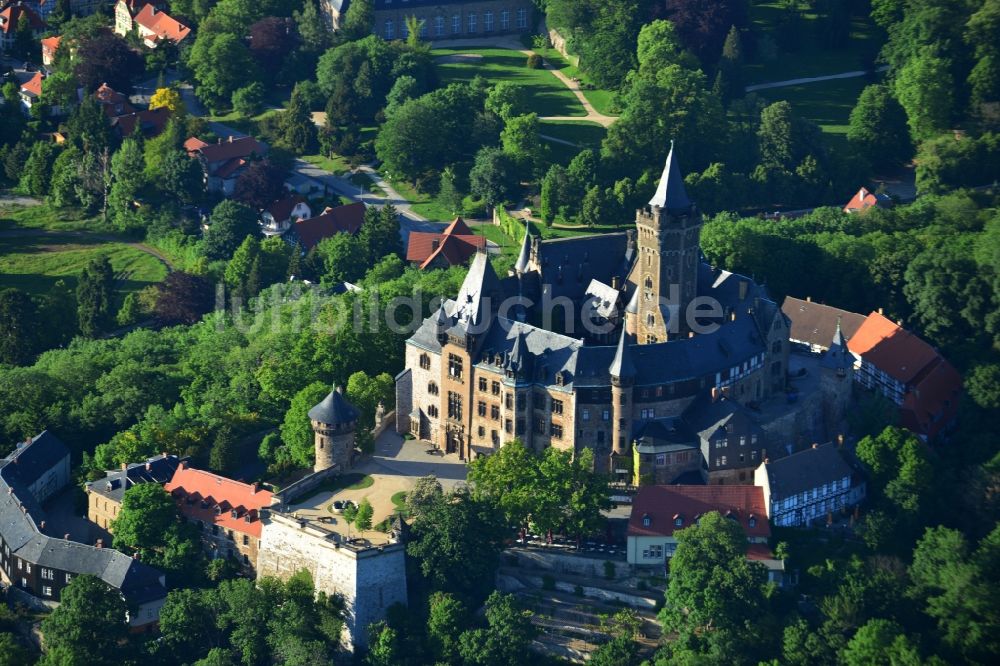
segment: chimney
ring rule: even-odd
[[[763,461],[765,465],[768,465],[770,462],[769,458],[764,458],[764,461]]]
[[[881,307],[879,307],[877,311],[879,315],[883,315],[883,308]]]
[[[744,279],[739,281],[739,299],[744,300],[747,296],[749,284],[747,280]]]
[[[259,489],[259,484],[256,482],[254,482],[250,484],[251,488],[251,494],[255,494],[257,493]]]
[[[166,458],[168,457],[168,453],[166,452],[161,452],[161,456],[162,458]]]
[[[807,296],[805,300],[807,301],[805,302],[811,302],[811,296]]]
[[[65,533],[63,539],[64,540],[69,541],[70,539],[70,535],[69,533]]]
[[[233,143],[233,138],[235,138],[231,135],[229,136],[228,137],[228,143]]]
[[[812,449],[817,449],[819,444],[814,442],[811,446]]]
[[[44,520],[40,522],[39,526],[39,530],[42,532],[44,532],[46,528],[46,523]]]
[[[436,238],[432,240],[432,250],[436,250],[439,248],[440,244],[440,240]]]
[[[188,461],[184,460],[183,460],[179,462],[178,467],[180,469],[187,469],[188,467]]]
[[[103,549],[103,539],[100,538],[96,540],[95,547],[99,549]]]
[[[121,467],[120,467],[123,471],[127,470],[128,464],[128,463],[123,462],[122,464],[121,462]]]
[[[152,463],[147,461],[145,465],[145,468],[147,472],[151,471],[152,467]]]
[[[613,276],[612,277],[611,285],[613,289],[618,290],[619,288],[619,278],[617,275]]]
[[[845,439],[843,434],[842,433],[837,435],[837,443],[838,447],[839,447],[843,446]]]

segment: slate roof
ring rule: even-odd
[[[308,415],[311,420],[330,425],[338,426],[356,422],[358,418],[359,412],[344,396],[340,387],[335,387],[322,401],[309,410]]]
[[[299,240],[300,245],[306,252],[322,240],[333,236],[339,233],[357,233],[363,224],[366,207],[364,203],[358,202],[326,209],[319,215],[305,220],[299,220],[293,225],[292,230]]]
[[[166,591],[162,584],[162,573],[114,549],[96,547],[46,535],[38,529],[45,517],[43,510],[27,488],[37,478],[69,455],[69,451],[57,437],[47,431],[32,439],[30,444],[17,450],[6,459],[0,460],[0,535],[13,554],[36,565],[76,574],[92,574],[119,590],[130,604],[138,604],[165,597]]]
[[[751,421],[756,422],[752,417],[747,409],[734,400],[722,396],[715,400],[702,396],[688,407],[683,416],[685,421],[703,441],[708,441],[738,415],[747,415]]]
[[[273,493],[259,488],[256,484],[247,484],[181,464],[164,488],[177,500],[179,510],[184,516],[259,538],[262,526],[259,513],[261,509],[270,506]]]
[[[853,471],[834,444],[829,443],[810,448],[773,461],[763,462],[768,478],[772,499],[783,499],[851,476]]]
[[[695,523],[704,514],[715,511],[736,521],[741,526],[748,537],[770,537],[770,530],[762,488],[757,486],[735,485],[653,485],[642,487],[634,498],[627,531],[628,537],[649,536],[673,536],[675,530],[681,530]],[[649,527],[643,525],[643,516],[651,518]],[[681,525],[674,524],[677,519],[681,520]],[[755,522],[751,528],[751,518]]]
[[[630,340],[624,328],[622,328],[615,354],[609,369],[609,375],[616,378],[623,379],[632,379],[636,374],[636,368],[632,360]]]
[[[819,362],[822,367],[834,370],[843,370],[845,371],[853,366],[854,360],[853,356],[848,349],[847,342],[843,334],[840,320],[838,319],[837,327],[828,348]]]
[[[668,418],[648,421],[640,425],[633,437],[638,443],[638,449],[640,453],[658,453],[694,449],[698,448],[698,437],[681,418]]]
[[[161,454],[160,456],[152,457],[143,462],[129,464],[125,470],[120,469],[107,471],[105,478],[87,483],[88,490],[99,495],[120,503],[126,491],[133,486],[145,483],[153,483],[164,484],[171,479],[181,461],[176,455],[168,454]]]
[[[515,346],[518,345],[518,360],[529,358],[533,359],[531,366],[525,369],[524,381],[547,385],[557,390],[556,373],[562,373],[564,386],[568,389],[574,380],[578,353],[583,345],[581,341],[520,322],[498,317],[496,323],[487,334],[481,345],[480,365],[496,365],[497,359],[501,368],[509,367]]]
[[[594,278],[608,283],[616,275],[622,283],[628,274],[634,258],[628,247],[628,234],[623,232],[547,240],[538,243],[538,262],[541,274],[540,280],[550,286],[553,298],[563,296],[579,302],[584,296],[588,286]]]
[[[681,211],[691,209],[692,203],[687,195],[674,152],[674,145],[671,141],[671,146],[656,190],[648,205],[672,211]]]
[[[827,349],[834,336],[839,318],[843,335],[851,339],[866,319],[863,315],[822,304],[787,296],[781,306],[782,311],[791,321],[790,339]]]
[[[469,329],[481,329],[490,324],[491,309],[499,307],[503,292],[499,279],[485,253],[477,253],[472,262],[455,301],[455,305],[449,313],[453,320]]]
[[[223,163],[238,158],[247,158],[253,155],[264,155],[267,148],[253,137],[236,137],[230,136],[224,140],[220,139],[217,143],[213,144],[203,142],[194,137],[187,140],[184,145],[187,150],[199,154],[210,164]]]
[[[128,137],[134,135],[137,125],[145,137],[152,138],[162,133],[171,115],[170,109],[163,107],[151,110],[144,110],[117,116],[112,119],[112,127],[116,129],[122,137]]]

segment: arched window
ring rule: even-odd
[[[439,390],[438,385],[434,381],[430,381],[428,385],[428,393],[432,395],[439,395]]]
[[[648,313],[650,314],[647,314],[647,325],[651,326],[654,325],[655,321],[654,315],[652,313]]]

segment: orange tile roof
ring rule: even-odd
[[[196,153],[209,144],[196,137],[189,137],[183,144],[184,149],[190,153]]]
[[[655,485],[642,487],[634,499],[627,531],[627,536],[672,536],[675,530],[681,530],[695,523],[701,515],[714,511],[736,520],[749,537],[770,537],[770,531],[762,488],[757,486],[733,485],[709,485],[705,486],[689,485]],[[648,527],[643,525],[643,516],[647,516],[652,520]],[[679,527],[675,523],[677,518],[683,522]],[[750,527],[750,518],[754,518],[754,526]]]
[[[930,438],[935,437],[957,414],[960,394],[962,390],[962,378],[956,369],[945,359],[938,357],[921,376],[913,387],[904,397],[902,407],[902,422],[906,427]]]
[[[105,83],[104,82],[94,93],[95,97],[102,105],[106,114],[112,118],[137,111],[129,102],[127,96],[116,91]]]
[[[208,163],[226,162],[234,158],[246,158],[253,154],[264,155],[266,151],[265,147],[254,138],[249,136],[243,137],[231,137],[213,144],[201,142],[195,148],[187,148],[200,153]],[[191,140],[185,143],[185,148]]]
[[[293,228],[299,239],[303,249],[307,251],[324,239],[343,232],[356,233],[362,226],[366,209],[365,204],[358,202],[351,204],[325,209],[320,215],[304,220],[297,221]]]
[[[427,232],[411,232],[408,239],[407,260],[420,264],[421,269],[428,267],[439,257],[444,258],[449,265],[464,263],[478,248],[486,248],[486,239],[473,233],[461,217],[456,217],[441,233]]]
[[[862,211],[874,206],[879,207],[888,207],[891,203],[891,199],[886,195],[873,193],[862,187],[844,207],[843,212],[849,212]]]
[[[848,341],[848,347],[850,351],[902,383],[908,384],[926,367],[939,356],[937,351],[930,345],[877,312],[871,312],[861,326]]]
[[[29,25],[32,30],[37,31],[43,30],[48,26],[37,12],[29,6],[20,2],[16,2],[8,5],[0,11],[0,15],[4,20],[0,22],[0,29],[6,34],[10,33],[16,30],[22,16],[27,16]]]
[[[43,50],[46,50],[52,53],[54,53],[58,48],[62,38],[61,36],[54,36],[46,38],[40,40],[40,42]]]
[[[21,90],[25,91],[32,94],[37,97],[41,96],[42,92],[42,83],[44,78],[41,72],[36,72],[32,78],[21,85]]]
[[[191,29],[157,8],[152,4],[146,4],[133,19],[140,26],[153,34],[157,40],[167,40],[177,43],[183,40],[190,33]]]
[[[186,463],[180,464],[170,481],[163,487],[176,499],[181,515],[260,538],[262,526],[259,514],[260,509],[270,506],[273,493],[258,488],[256,484],[248,484],[226,478],[209,472],[188,467]]]

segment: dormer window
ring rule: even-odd
[[[757,524],[757,521],[755,517],[751,515],[748,520],[748,526],[751,528],[755,528]]]
[[[649,514],[643,514],[642,521],[643,526],[648,528],[651,524],[651,518]]]
[[[557,386],[563,386],[565,382],[565,377],[562,371],[556,373],[555,378]]]
[[[214,514],[218,516],[219,515],[221,515],[222,510],[220,506],[216,505],[214,508]]]
[[[680,514],[676,514],[674,517],[674,526],[677,527],[682,527],[684,522],[683,516]]]

